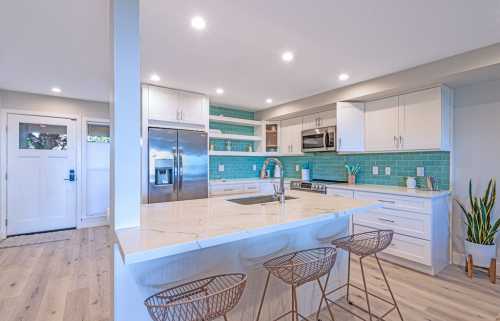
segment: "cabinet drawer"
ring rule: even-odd
[[[355,214],[353,219],[354,223],[379,229],[390,229],[395,231],[396,233],[428,240],[431,238],[430,227],[430,215],[422,214],[412,212],[408,212],[392,209],[386,209],[382,208],[368,211],[363,213]]]
[[[354,198],[354,192],[352,191],[340,189],[337,189],[328,187],[327,190],[327,195],[332,196],[340,197],[344,197],[352,199]]]
[[[430,200],[426,199],[408,196],[404,196],[384,194],[378,193],[366,192],[362,192],[356,191],[354,194],[355,199],[374,200],[379,202],[383,204],[382,208],[399,209],[411,211],[415,211],[421,213],[432,213],[432,205]]]
[[[247,193],[256,193],[260,191],[260,184],[256,183],[248,183],[244,185],[244,192]]]
[[[430,266],[431,264],[431,251],[430,242],[426,240],[423,240],[406,236],[395,233],[392,241],[389,247],[382,252],[383,253],[406,259],[415,262]],[[354,232],[357,233],[367,232],[374,229],[367,227],[361,225],[355,224],[354,227]]]
[[[210,188],[210,195],[214,196],[221,195],[228,195],[233,194],[244,193],[245,189],[245,188],[244,184],[222,184],[218,185],[211,185]]]

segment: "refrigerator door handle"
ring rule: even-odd
[[[174,147],[172,150],[172,151],[174,159],[174,164],[173,168],[174,172],[173,185],[173,192],[177,193],[178,175],[178,162],[177,151]]]
[[[183,149],[179,148],[179,180],[178,178],[179,186],[179,191],[182,191],[183,175],[183,155],[182,150]]]

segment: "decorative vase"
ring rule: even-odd
[[[490,267],[491,259],[496,258],[496,244],[490,245],[486,245],[473,243],[466,240],[464,245],[466,256],[471,255],[473,260],[473,265],[486,268]]]
[[[348,183],[349,185],[353,185],[356,184],[356,176],[354,175],[348,175]]]
[[[408,189],[416,189],[416,181],[415,177],[407,177],[406,181],[406,185]]]

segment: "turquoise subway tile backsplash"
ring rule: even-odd
[[[405,152],[403,153],[384,153],[341,155],[334,153],[317,153],[294,157],[280,157],[284,165],[284,173],[287,178],[301,178],[300,169],[306,166],[311,169],[311,176],[316,179],[347,180],[344,164],[360,164],[361,169],[356,182],[363,184],[372,184],[404,186],[406,177],[416,175],[416,167],[424,167],[426,176],[432,176],[436,178],[440,189],[449,189],[450,181],[450,152]],[[210,179],[228,179],[257,177],[266,157],[221,156],[210,156]],[[220,106],[210,106],[210,114],[247,119],[254,119],[254,113]],[[253,127],[210,122],[210,128],[220,130],[224,133],[247,135],[254,135]],[[255,144],[251,142],[231,140],[231,151],[248,151],[248,146]],[[214,145],[214,150],[226,150],[227,140],[211,139],[210,143]],[[372,175],[372,166],[379,166],[379,175]],[[417,186],[425,186],[424,178],[417,178]],[[224,164],[225,172],[218,172],[218,164]],[[391,175],[385,175],[385,167],[391,167]],[[253,164],[258,168],[255,172],[252,168]],[[295,171],[298,164],[300,171]]]
[[[254,112],[247,111],[220,106],[215,105],[211,105],[209,109],[210,116],[211,115],[220,116],[222,115],[227,117],[231,117],[245,119],[254,120],[255,114]]]

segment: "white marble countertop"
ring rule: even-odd
[[[447,190],[437,191],[429,191],[418,189],[409,189],[405,187],[397,186],[382,185],[366,184],[356,184],[352,185],[340,183],[341,184],[327,184],[327,188],[332,188],[348,190],[369,192],[391,194],[396,195],[409,196],[423,198],[436,198],[450,195],[451,191]]]
[[[247,178],[225,179],[219,179],[209,180],[209,184],[232,184],[251,183],[258,183],[269,182],[276,183],[280,181],[280,178],[266,178],[262,179],[258,177],[254,177],[256,178]],[[289,182],[294,179],[291,179],[285,178],[285,182]]]
[[[233,195],[194,200],[142,205],[141,226],[136,228],[120,229],[116,231],[117,241],[125,264],[131,264],[205,248],[257,236],[302,226],[324,220],[330,220],[343,215],[349,215],[354,212],[380,206],[377,202],[350,199],[300,191],[291,191],[286,194],[298,199],[287,200],[284,206],[277,202],[254,205],[239,205],[226,200],[241,197],[249,197],[249,195]]]

